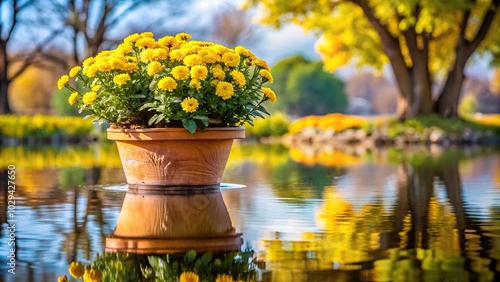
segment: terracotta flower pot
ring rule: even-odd
[[[121,129],[107,129],[108,139],[116,141],[127,183],[141,185],[178,186],[209,185],[220,184],[231,148],[234,139],[240,139],[245,137],[244,127],[223,127],[219,128],[209,128],[205,130],[199,130],[192,134],[183,128]]]
[[[112,234],[106,238],[106,251],[113,251],[139,253],[143,254],[150,253],[182,253],[192,249],[200,252],[239,251],[242,244],[241,233],[236,233],[231,221],[228,211],[221,194],[220,189],[216,184],[211,186],[185,187],[175,187],[159,192],[154,190],[129,187],[115,229]]]

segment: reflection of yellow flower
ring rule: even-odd
[[[79,262],[72,262],[69,267],[68,270],[71,276],[75,278],[81,278],[84,274],[84,270],[85,272],[84,266]]]
[[[163,77],[158,83],[158,87],[161,91],[162,90],[172,91],[176,89],[177,85],[176,81],[171,77]]]
[[[58,80],[57,85],[59,90],[60,90],[67,84],[69,80],[69,76],[68,75],[64,75]]]
[[[275,102],[277,99],[275,92],[269,88],[265,87],[261,89],[263,90],[262,91],[267,98],[272,102]]]
[[[92,103],[96,100],[97,96],[96,92],[90,91],[92,92],[89,92],[85,93],[82,100],[83,100],[84,104],[89,105],[94,104]]]
[[[216,282],[233,282],[233,279],[231,275],[225,274],[219,274],[216,279]]]
[[[232,97],[234,93],[234,89],[232,85],[230,83],[226,82],[221,82],[217,84],[216,89],[216,95],[220,97],[224,100],[226,100]]]
[[[185,112],[190,113],[195,112],[198,106],[198,101],[194,98],[189,97],[184,99],[181,104],[182,108]]]
[[[85,269],[84,277],[84,281],[87,282],[101,282],[102,280],[102,274],[101,270],[97,269]]]
[[[68,103],[71,105],[74,105],[76,103],[78,95],[78,92],[73,92],[68,99]]]
[[[193,272],[189,271],[185,272],[182,272],[179,278],[179,282],[199,282],[199,278],[197,274]]]

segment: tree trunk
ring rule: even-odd
[[[435,107],[435,112],[444,117],[453,118],[458,118],[458,105],[463,82],[465,78],[464,72],[465,62],[462,64],[456,63],[453,68],[450,72],[447,79],[444,87],[439,97],[436,102]]]
[[[9,114],[12,112],[11,111],[8,98],[8,89],[11,81],[7,78],[1,78],[0,81],[0,114]]]

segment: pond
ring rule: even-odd
[[[341,151],[331,148],[285,148],[279,145],[242,144],[234,145],[224,176],[221,194],[234,228],[244,239],[243,248],[254,250],[259,267],[256,277],[262,281],[500,281],[500,153],[499,149],[474,147],[458,148],[420,147],[375,149],[345,148]],[[57,281],[57,276],[68,275],[68,267],[72,261],[91,263],[98,253],[103,255],[107,237],[114,232],[128,190],[114,144],[53,148],[0,147],[1,231],[0,281]],[[15,171],[15,204],[8,201],[7,185],[11,169]],[[9,272],[11,240],[15,240],[15,276]],[[15,209],[15,230],[6,228],[11,209]]]

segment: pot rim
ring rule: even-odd
[[[152,128],[130,129],[125,129],[107,128],[107,137],[109,140],[124,141],[138,141],[161,140],[190,140],[194,139],[196,140],[215,139],[213,140],[222,139],[241,139],[245,138],[245,128],[241,126],[236,127],[212,127],[202,130],[198,129],[194,134],[192,134],[184,128]]]

